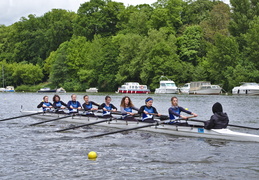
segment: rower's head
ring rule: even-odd
[[[53,98],[53,102],[59,102],[60,100],[60,96],[58,95],[54,95]]]
[[[222,105],[218,102],[217,102],[213,105],[212,109],[213,113],[223,112],[223,110]]]
[[[146,105],[146,106],[151,107],[153,102],[153,99],[150,97],[148,97],[148,99],[147,97],[145,101]]]
[[[72,101],[76,101],[77,96],[74,94],[72,94],[71,97]]]
[[[86,103],[89,101],[89,96],[87,95],[86,94],[83,98]]]
[[[174,96],[174,97],[171,98],[171,102],[172,106],[178,106],[178,98]]]
[[[44,102],[48,102],[48,96],[44,96],[43,99]]]
[[[111,97],[110,96],[106,96],[105,99],[106,104],[110,104],[111,100]]]
[[[121,101],[121,105],[119,106],[124,107],[133,107],[134,106],[131,100],[128,96],[124,96],[126,97],[123,97]]]

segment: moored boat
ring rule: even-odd
[[[186,126],[180,126],[174,125],[162,124],[158,126],[154,126],[143,128],[137,129],[139,130],[151,132],[160,133],[178,136],[195,137],[207,138],[212,139],[220,139],[227,140],[242,141],[259,142],[259,135],[250,134],[246,133],[236,132],[229,129],[217,129],[207,130],[203,128],[203,126],[192,125]],[[104,122],[95,125],[114,128],[125,129],[137,127],[142,126],[148,124],[143,122],[128,121],[122,120],[112,120],[114,121]],[[67,117],[59,121],[64,121],[74,123],[86,124],[98,121],[97,117],[91,117],[82,115],[80,116]],[[58,117],[67,116],[67,114],[45,113],[43,114],[38,114],[31,117],[42,119],[53,119]],[[36,111],[22,111],[23,114],[31,114],[36,113]]]
[[[240,95],[238,94],[242,95],[240,94],[247,95],[259,95],[259,84],[252,82],[247,82],[245,83],[244,83],[240,86],[234,87],[232,90],[232,94],[235,94]]]
[[[5,88],[0,88],[0,91],[3,92],[15,92],[14,87],[12,86],[8,86]]]
[[[186,83],[181,89],[180,87],[180,92],[183,93],[190,94],[207,95],[219,95],[221,92],[222,88],[218,85],[211,85],[211,83],[207,81],[198,81],[194,82]]]
[[[118,88],[117,94],[118,93],[129,93],[142,94],[146,94],[150,93],[150,91],[147,87],[147,85],[141,85],[137,82],[126,82],[125,84]]]
[[[91,93],[98,93],[98,89],[95,87],[91,87],[93,88],[86,89],[86,92]]]
[[[56,92],[59,93],[66,93],[66,90],[63,88],[61,87],[57,89]]]
[[[190,87],[190,83],[185,83],[187,84],[183,84],[185,85],[179,88],[179,92],[183,94],[189,94]]]
[[[56,89],[51,89],[48,87],[44,87],[46,88],[42,88],[36,92],[40,93],[44,93],[49,92],[47,93],[56,92]]]
[[[164,76],[160,76],[162,77],[159,79],[166,78],[166,80],[160,80],[160,87],[155,89],[155,94],[174,94],[178,93],[178,89],[174,81],[171,80]]]

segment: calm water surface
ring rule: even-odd
[[[117,134],[91,139],[85,139],[83,137],[115,130],[92,126],[88,128],[77,129],[66,133],[56,133],[52,131],[69,126],[71,124],[58,121],[33,127],[28,124],[39,122],[36,118],[27,117],[8,121],[0,122],[0,180],[19,179],[38,179],[42,180],[55,179],[119,179],[192,179],[258,179],[259,173],[259,143],[240,142],[183,137],[135,131]],[[198,119],[207,120],[211,115],[211,108],[214,102],[222,103],[224,111],[228,112],[231,124],[259,127],[259,96],[197,96],[177,95],[180,105],[198,114]],[[21,115],[20,110],[22,104],[24,110],[37,110],[37,106],[45,94],[31,93],[0,93],[0,119]],[[170,106],[170,99],[172,95],[151,95],[154,99],[154,105],[161,114],[167,114],[167,110]],[[142,106],[147,95],[129,95],[137,107]],[[119,94],[110,94],[114,105],[118,107],[123,96]],[[101,104],[106,94],[90,95],[90,99]],[[99,154],[96,161],[87,160],[87,153],[94,150]],[[235,128],[241,132],[247,132],[259,135],[258,131]],[[70,94],[61,94],[62,100],[66,102],[70,99]],[[78,99],[81,103],[84,94],[78,94]],[[48,94],[51,100],[53,94]]]

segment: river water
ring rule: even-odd
[[[30,117],[0,122],[0,180],[37,179],[41,180],[70,179],[113,179],[117,180],[126,179],[218,179],[259,179],[259,143],[249,142],[241,142],[172,136],[168,135],[136,131],[115,134],[92,139],[85,139],[86,136],[115,130],[94,126],[73,130],[66,133],[56,133],[52,131],[71,125],[61,121],[57,121],[36,126],[27,126],[40,121]],[[197,119],[207,120],[212,115],[211,108],[215,102],[220,102],[223,106],[223,110],[228,113],[231,124],[259,127],[259,96],[227,96],[223,95],[215,96],[177,95],[180,105],[198,114]],[[39,104],[45,94],[35,93],[0,93],[0,119],[22,115],[20,111],[22,105],[24,110],[37,110],[36,106]],[[157,108],[158,112],[166,115],[169,107],[171,95],[152,95],[154,101],[153,106]],[[140,107],[148,95],[129,95],[136,107]],[[90,99],[98,103],[102,103],[106,94],[90,94]],[[118,108],[121,98],[125,95],[117,94],[109,94],[112,98],[112,103]],[[90,151],[95,151],[98,155],[96,161],[88,160],[87,155]],[[235,128],[236,131],[252,133],[259,135],[259,131]],[[70,93],[59,94],[64,102],[70,100]],[[83,103],[83,94],[78,93],[78,100]],[[54,94],[48,94],[51,100]]]

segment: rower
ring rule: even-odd
[[[128,96],[126,96],[122,98],[120,108],[122,115],[121,119],[128,120],[133,120],[137,121],[136,120],[134,117],[134,115],[137,113],[133,113],[132,110],[134,110],[138,111],[138,107],[137,109],[133,104],[131,100]]]
[[[82,106],[83,106],[84,110],[86,111],[85,114],[88,115],[94,115],[92,111],[95,111],[99,109],[97,108],[94,108],[93,105],[94,105],[98,107],[100,106],[100,105],[92,101],[89,101],[89,96],[87,95],[86,94],[83,98],[85,102],[84,102]]]
[[[76,100],[77,96],[74,94],[71,95],[71,99],[67,104],[67,108],[69,108],[69,113],[77,113],[79,109],[80,111],[82,108],[80,103]]]
[[[145,103],[146,105],[141,106],[138,112],[140,114],[142,114],[142,121],[147,122],[154,123],[152,122],[156,122],[158,121],[154,120],[154,115],[159,116],[160,116],[162,115],[158,113],[155,107],[152,106],[153,102],[153,99],[150,97],[148,97],[145,101]]]
[[[169,124],[171,124],[178,123],[180,126],[179,118],[184,119],[188,119],[188,117],[181,115],[181,112],[185,112],[186,113],[194,116],[195,117],[199,116],[197,114],[187,110],[180,106],[178,106],[178,98],[174,96],[174,97],[171,98],[171,102],[172,106],[168,109],[170,121]],[[181,125],[188,125],[187,122],[183,124]]]
[[[61,109],[66,109],[67,108],[67,104],[60,100],[60,96],[58,95],[54,95],[53,98],[53,107],[57,110],[55,111],[59,113],[63,113],[65,112]]]
[[[43,101],[36,107],[38,108],[42,108],[44,112],[49,111],[50,111],[53,106],[52,103],[48,102],[48,96],[44,96],[43,99]]]
[[[117,111],[117,108],[112,104],[111,103],[111,98],[110,96],[106,96],[105,99],[105,103],[101,104],[99,108],[99,109],[103,109],[103,116],[111,116],[111,112],[113,112]]]
[[[219,129],[226,128],[228,126],[229,120],[228,115],[225,113],[223,113],[223,109],[221,104],[218,102],[217,102],[213,105],[212,110],[213,114],[210,119],[210,120],[205,122],[204,128],[207,129]]]

